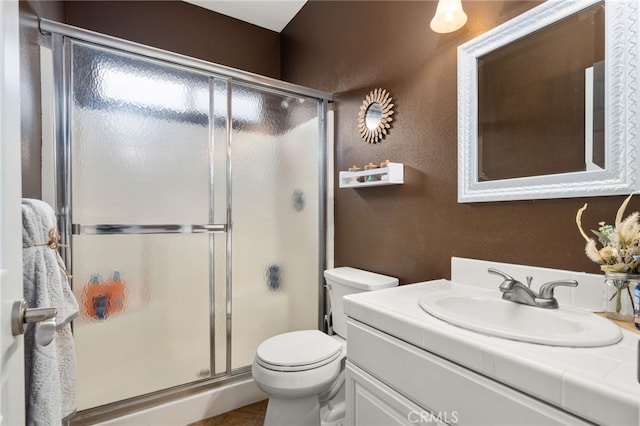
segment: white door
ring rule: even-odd
[[[22,336],[14,337],[11,331],[11,309],[14,302],[23,299],[22,284],[22,270],[20,161],[20,122],[18,16],[18,2],[14,0],[5,0],[0,2],[0,240],[0,425],[23,425],[25,420],[24,391],[24,356]]]

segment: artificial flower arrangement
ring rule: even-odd
[[[605,281],[615,287],[615,292],[609,300],[610,304],[615,297],[615,313],[608,314],[605,305],[605,314],[615,319],[625,320],[622,310],[622,292],[625,288],[628,292],[632,316],[636,309],[629,285],[630,280],[640,280],[640,239],[640,213],[634,212],[623,220],[623,216],[626,208],[633,195],[633,192],[623,202],[619,208],[613,225],[600,221],[598,231],[592,230],[597,239],[591,238],[584,232],[581,221],[582,215],[587,208],[587,203],[577,211],[576,223],[581,234],[586,242],[585,253],[589,259],[600,265],[601,270],[605,272]],[[602,248],[597,248],[599,243]]]
[[[630,194],[623,202],[617,212],[614,225],[600,221],[598,231],[592,230],[598,240],[591,238],[584,232],[581,221],[582,215],[587,208],[587,203],[577,211],[576,223],[581,234],[586,242],[585,252],[588,258],[599,265],[602,271],[607,272],[631,274],[640,274],[640,213],[634,212],[623,220],[625,210],[633,194]],[[599,242],[602,248],[597,248]]]

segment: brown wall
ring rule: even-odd
[[[74,1],[66,1],[66,23],[83,28],[220,64],[275,78],[280,78],[280,35],[275,32],[216,13],[182,1]]]
[[[601,220],[613,221],[622,197],[608,197],[464,204],[457,204],[457,101],[456,74],[457,46],[535,6],[535,1],[463,1],[469,20],[464,28],[450,34],[436,34],[428,28],[436,6],[436,1],[351,1],[310,1],[282,33],[282,75],[285,80],[334,93],[336,113],[336,169],[345,171],[349,166],[389,160],[405,163],[405,185],[399,186],[336,190],[335,225],[336,266],[347,265],[398,276],[403,283],[450,276],[450,257],[457,256],[598,273],[599,268],[584,257],[584,243],[575,226],[575,212],[586,202],[590,202],[583,223],[593,230]],[[382,143],[371,145],[361,140],[356,127],[358,111],[364,96],[377,87],[387,88],[395,99],[396,119],[390,133]],[[629,212],[640,208],[639,197],[629,204]]]
[[[574,225],[575,211],[587,200],[590,206],[583,220],[587,228],[595,228],[600,220],[612,221],[622,197],[611,197],[470,204],[457,204],[456,47],[535,5],[527,1],[467,1],[463,3],[470,20],[464,28],[451,34],[435,34],[427,26],[435,10],[435,1],[346,2],[313,1],[306,5],[282,34],[282,77],[286,80],[335,93],[337,170],[387,159],[405,163],[406,182],[403,186],[356,189],[336,189],[336,264],[358,267],[398,276],[403,283],[448,276],[451,255],[595,272],[599,269],[584,257],[582,241]],[[271,76],[279,74],[277,33],[238,23],[180,2],[73,2],[66,3],[66,19],[71,24]],[[23,196],[38,197],[40,193],[39,67],[35,48],[37,36],[29,27],[29,19],[23,19],[21,48],[23,136]],[[396,113],[394,127],[383,142],[372,146],[363,142],[356,130],[357,113],[363,97],[376,86],[388,89],[394,98]],[[28,18],[33,12],[60,21],[63,8],[59,2],[31,2],[21,2],[22,18]],[[629,211],[640,209],[640,198],[631,202]]]
[[[39,53],[38,45],[41,41],[36,25],[35,15],[94,31],[224,65],[275,78],[280,78],[280,34],[180,1],[48,1],[22,0],[20,4],[21,18],[22,175],[23,197],[41,198],[41,146]]]

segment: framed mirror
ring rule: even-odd
[[[640,41],[639,36],[640,16],[638,0],[550,0],[458,47],[458,202],[475,202],[597,196],[627,194],[640,188],[640,145],[638,92]]]
[[[367,143],[376,143],[381,142],[390,129],[393,118],[390,116],[394,114],[392,100],[388,92],[384,89],[379,88],[374,90],[365,97],[359,111],[358,118],[358,129],[361,136]]]

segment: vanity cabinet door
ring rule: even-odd
[[[427,424],[431,426],[443,426],[447,424],[440,421],[443,417],[423,409],[351,363],[347,361],[346,372],[346,395],[347,403],[346,426],[385,426],[404,425]],[[456,421],[455,413],[452,413],[451,421]]]
[[[591,424],[565,411],[426,351],[359,322],[348,318],[348,361],[385,385],[402,395],[406,401],[413,401],[423,410],[450,415],[448,419],[441,418],[447,423],[460,425],[525,426],[542,426],[589,425]],[[395,424],[432,424],[425,421],[411,423],[411,418],[405,423]]]

